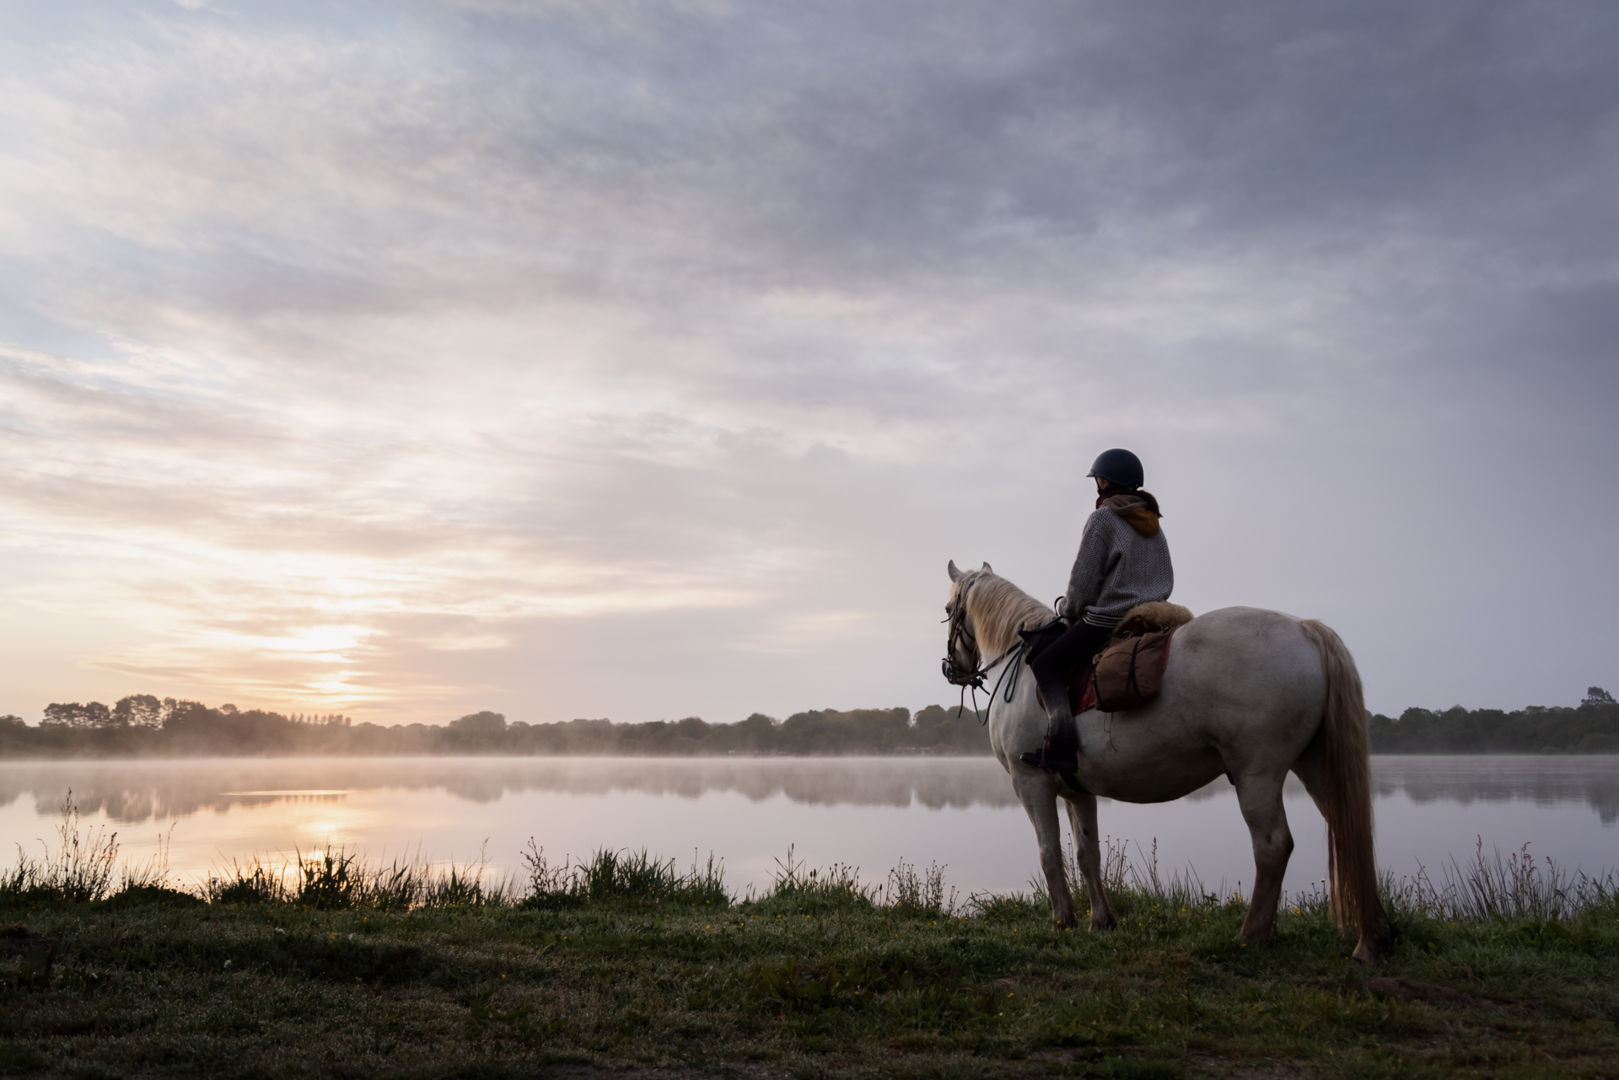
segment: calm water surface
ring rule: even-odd
[[[587,856],[600,848],[644,850],[688,864],[712,853],[724,862],[727,883],[735,894],[767,887],[790,849],[809,866],[852,865],[868,883],[880,883],[897,863],[940,864],[959,893],[1024,891],[1038,868],[1032,831],[1002,769],[990,758],[783,759],[380,758],[372,759],[202,759],[166,762],[132,761],[0,762],[0,840],[36,857],[57,846],[61,806],[70,789],[85,825],[115,832],[125,863],[142,864],[166,849],[171,882],[192,887],[235,863],[258,859],[277,865],[327,845],[341,846],[376,862],[405,858],[433,864],[487,862],[489,877],[523,874],[522,853],[531,837],[551,859]],[[1465,865],[1481,841],[1487,853],[1520,851],[1598,876],[1619,865],[1619,757],[1615,756],[1374,757],[1379,865],[1402,877],[1425,870],[1436,882],[1453,860]],[[1191,872],[1211,891],[1229,892],[1252,882],[1252,856],[1232,788],[1222,779],[1175,803],[1141,806],[1102,800],[1099,827],[1139,865],[1156,855],[1160,873]],[[1302,788],[1290,780],[1286,805],[1297,844],[1286,884],[1302,890],[1325,876],[1324,825]]]

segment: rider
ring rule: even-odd
[[[1048,735],[1043,749],[1022,754],[1023,762],[1057,773],[1072,774],[1077,767],[1078,741],[1067,690],[1070,677],[1091,662],[1129,609],[1142,602],[1167,600],[1174,584],[1168,544],[1159,525],[1160,513],[1156,498],[1141,488],[1145,475],[1139,458],[1129,450],[1114,448],[1099,454],[1087,476],[1094,477],[1098,494],[1094,511],[1087,517],[1066,593],[1057,610],[1067,629],[1033,659],[1031,667],[1048,712]]]

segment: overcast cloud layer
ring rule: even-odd
[[[823,706],[919,706],[954,696],[938,675],[946,559],[994,567],[1042,599],[1061,593],[1090,499],[1083,473],[1101,448],[1136,448],[1166,512],[1181,601],[1199,611],[1244,602],[1326,619],[1356,651],[1372,708],[1573,704],[1590,684],[1618,685],[1615,461],[1619,459],[1619,5],[1583,3],[790,3],[462,0],[344,4],[153,1],[0,6],[0,655],[0,708],[36,721],[44,703],[147,692],[397,723],[496,708],[513,720],[739,718]]]

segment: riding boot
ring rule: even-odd
[[[1025,763],[1070,778],[1077,768],[1079,748],[1077,730],[1069,699],[1068,688],[1065,683],[1041,684],[1040,689],[1045,703],[1049,727],[1041,750],[1022,753],[1019,758]]]
[[[1030,663],[1049,718],[1047,735],[1042,750],[1019,755],[1024,763],[1060,774],[1072,786],[1079,788],[1074,778],[1079,750],[1077,731],[1069,699],[1069,677],[1089,667],[1095,655],[1105,643],[1112,632],[1109,628],[1078,622],[1073,624]]]

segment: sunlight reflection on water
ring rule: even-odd
[[[166,832],[171,881],[191,886],[226,867],[258,857],[275,865],[334,844],[381,863],[398,859],[464,866],[486,854],[490,876],[521,875],[523,850],[530,836],[552,857],[584,857],[601,848],[642,850],[686,864],[711,852],[723,860],[732,892],[767,887],[789,847],[810,865],[853,864],[868,883],[880,883],[898,862],[946,865],[946,880],[963,893],[1024,891],[1036,869],[1033,835],[1003,771],[989,758],[731,759],[494,758],[228,759],[0,763],[0,837],[37,855],[54,844],[60,806],[70,788],[86,824],[116,829],[125,860],[135,865],[152,856]],[[1380,865],[1402,876],[1468,861],[1480,837],[1487,850],[1517,851],[1524,844],[1566,869],[1610,870],[1619,810],[1619,757],[1490,757],[1380,757],[1373,760]],[[1231,787],[1221,779],[1179,802],[1142,806],[1103,801],[1100,828],[1140,864],[1155,847],[1162,872],[1193,871],[1209,891],[1228,892],[1252,880],[1251,854]],[[1285,798],[1297,845],[1286,884],[1293,891],[1325,876],[1324,826],[1302,789],[1292,781]]]

